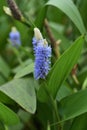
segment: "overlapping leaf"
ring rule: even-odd
[[[15,113],[10,109],[0,102],[0,121],[6,124],[7,125],[13,125],[18,123],[19,121],[19,119]]]
[[[29,74],[33,72],[34,70],[34,63],[31,63],[31,64],[23,68],[22,70],[18,71],[18,72],[15,76],[15,78],[20,78]]]
[[[63,99],[62,99],[60,103],[61,103],[61,107],[63,118],[63,120],[67,120],[78,116],[86,112],[87,112],[87,89],[83,90],[77,93],[73,94],[70,96],[68,96]],[[86,116],[85,118],[87,118]]]
[[[64,52],[64,54],[60,57],[61,58],[57,60],[52,69],[50,73],[51,73],[48,85],[48,89],[50,93],[51,93],[54,98],[56,97],[57,93],[57,92],[62,84],[65,80],[70,72],[72,68],[77,61],[81,53],[83,43],[84,39],[83,41],[83,36],[81,36],[81,37],[77,39],[71,47]]]
[[[47,89],[51,95],[55,98],[56,98],[57,94],[58,91],[61,86],[66,79],[73,67],[76,63],[81,53],[82,47],[84,40],[82,35],[81,37],[76,40],[70,47],[70,48],[67,49],[63,54],[56,62],[52,68],[49,74],[49,80],[46,82],[48,82],[46,86]],[[46,100],[46,95],[44,89],[44,84],[42,89],[42,87],[41,87],[38,93],[39,98],[43,101]],[[41,92],[42,94],[42,95],[40,94]]]
[[[27,111],[31,113],[34,113],[36,109],[36,98],[34,86],[35,86],[34,81],[31,80],[33,79],[16,79],[0,87],[0,91],[4,93],[16,102]]]
[[[77,8],[72,1],[73,0],[49,0],[47,4],[45,5],[50,5],[55,7],[59,9],[65,13],[73,22],[79,30],[81,34],[82,34],[86,33],[86,29],[85,28],[81,17],[79,12]]]

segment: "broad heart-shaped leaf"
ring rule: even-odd
[[[23,70],[18,71],[18,72],[15,76],[15,78],[20,78],[29,74],[34,71],[34,63],[32,63],[27,66],[23,68],[21,69]]]
[[[17,115],[10,109],[6,106],[0,102],[0,121],[5,124],[8,125],[13,125],[19,123],[19,119]]]
[[[63,121],[73,118],[82,114],[86,112],[87,112],[87,89],[83,90],[82,90],[76,93],[66,97],[60,101],[60,105],[61,103],[60,108],[62,112],[63,117]]]
[[[77,117],[76,117],[72,123],[70,130],[86,130],[87,128],[87,113],[85,113],[81,115]]]
[[[31,79],[15,79],[10,82],[6,84],[1,86],[0,88],[0,92],[1,91],[11,98],[12,99],[27,111],[31,113],[34,113],[36,109],[36,98],[34,86],[35,86],[35,82]]]
[[[73,22],[79,30],[81,34],[86,33],[86,30],[83,23],[82,19],[78,10],[72,1],[73,0],[49,0],[47,4],[45,5],[50,5],[55,7],[59,9],[65,13]]]
[[[71,47],[67,49],[64,53],[56,62],[51,70],[49,74],[50,76],[48,83],[48,89],[50,93],[51,93],[54,98],[56,98],[57,93],[60,87],[67,77],[71,70],[74,65],[74,63],[75,65],[80,55],[84,39],[83,40],[83,36],[82,36],[76,40],[75,43],[74,43],[70,46]]]

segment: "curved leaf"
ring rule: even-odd
[[[46,11],[47,13],[46,9],[47,11],[47,6],[53,6],[59,9],[65,13],[72,21],[76,26],[80,32],[81,34],[85,34],[86,33],[86,29],[85,29],[83,21],[77,8],[72,1],[73,0],[49,0],[41,10],[37,19],[36,20],[36,26],[40,28],[42,27],[42,24],[46,16]],[[54,16],[57,17],[57,16],[58,15]]]
[[[35,86],[34,81],[31,80],[33,79],[16,79],[6,84],[1,86],[0,89],[0,91],[4,93],[16,102],[27,111],[31,113],[34,113],[36,109],[36,98],[34,86]]]
[[[33,72],[34,70],[34,63],[32,63],[27,66],[23,68],[21,69],[23,70],[18,71],[18,72],[15,76],[15,78],[20,78],[29,74]]]
[[[86,130],[87,126],[87,113],[85,113],[81,115],[77,117],[76,117],[72,123],[70,130]]]
[[[49,78],[47,82],[46,84],[46,82],[42,84],[43,87],[40,87],[39,91],[38,92],[38,96],[39,100],[43,102],[43,101],[47,101],[48,97],[45,91],[44,87],[47,87],[46,88],[48,92],[49,90],[49,93],[54,97],[52,98],[56,98],[58,91],[61,86],[68,76],[74,65],[74,63],[75,65],[80,55],[82,47],[84,41],[83,36],[79,37],[74,43],[74,44],[71,45],[56,62],[52,68],[49,74]]]
[[[11,125],[19,123],[19,119],[15,113],[10,109],[0,102],[0,120],[7,125]]]
[[[50,93],[51,93],[54,98],[55,98],[60,87],[63,83],[69,74],[73,67],[76,63],[80,55],[82,48],[83,42],[84,40],[82,35],[81,37],[76,40],[74,44],[72,44],[72,46],[66,50],[62,56],[58,59],[51,70],[49,76],[50,74],[50,77],[48,83],[48,89]]]
[[[76,117],[86,112],[87,112],[87,89],[80,91],[79,92],[66,97],[60,101],[61,105],[61,108],[63,117],[63,121]]]
[[[49,0],[47,4],[45,5],[50,5],[55,7],[59,9],[65,13],[73,22],[79,30],[81,34],[82,34],[86,33],[86,29],[85,28],[81,17],[79,12],[77,8],[72,1],[73,0]]]

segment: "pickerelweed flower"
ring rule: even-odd
[[[9,34],[9,38],[13,46],[18,47],[21,45],[20,34],[15,27],[12,27],[12,30]]]
[[[38,28],[34,28],[34,37],[32,41],[33,47],[34,47],[35,59],[34,75],[34,77],[36,80],[42,78],[40,79],[45,79],[45,78],[48,73],[50,69],[50,64],[51,64],[50,60],[51,56],[51,47],[47,45],[49,44],[47,42],[45,38],[44,40]]]

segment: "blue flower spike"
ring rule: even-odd
[[[15,27],[12,27],[12,29],[10,33],[9,34],[9,38],[13,46],[18,47],[21,45],[20,34]]]
[[[50,68],[51,60],[50,62],[51,56],[51,47],[47,45],[49,44],[47,43],[46,39],[43,39],[42,35],[39,29],[38,28],[34,28],[34,37],[32,41],[33,46],[35,55],[35,62],[34,73],[34,77],[36,80],[41,79],[45,79],[50,69]]]

